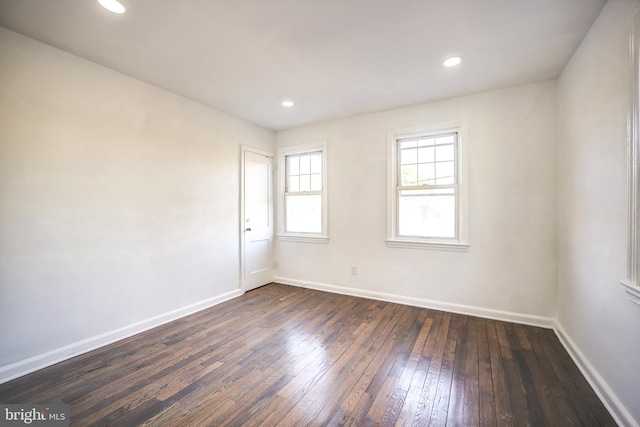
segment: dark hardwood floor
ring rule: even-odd
[[[614,422],[551,330],[275,284],[271,284],[219,305],[152,330],[1,385],[0,403],[65,403],[71,406],[71,425],[150,426],[354,425],[545,426],[614,426]]]

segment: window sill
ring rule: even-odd
[[[621,281],[620,284],[624,286],[628,299],[632,302],[640,306],[640,286],[631,283],[626,281]]]
[[[293,235],[285,234],[277,236],[279,241],[298,242],[305,243],[324,244],[328,244],[329,240],[328,236],[317,236],[297,235]]]
[[[466,243],[443,241],[425,241],[411,240],[387,239],[386,242],[387,247],[396,248],[423,249],[421,250],[440,250],[444,251],[467,252],[470,246]]]

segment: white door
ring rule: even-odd
[[[274,276],[273,261],[273,240],[274,236],[272,164],[274,158],[249,151],[244,151],[244,200],[243,237],[244,247],[243,268],[244,290],[247,291],[271,282]]]

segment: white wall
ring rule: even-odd
[[[274,133],[6,30],[0,29],[0,241],[0,378],[136,330],[187,307],[196,307],[239,292],[239,172],[240,144],[273,150]]]
[[[640,421],[638,358],[640,351],[640,308],[627,301],[618,282],[625,277],[626,223],[626,96],[628,24],[635,0],[610,0],[560,79],[281,131],[276,136],[278,147],[327,139],[329,148],[329,245],[278,242],[279,277],[293,281],[332,285],[333,289],[402,297],[479,309],[484,314],[501,311],[534,319],[556,317],[562,336],[619,420],[631,425]],[[0,381],[8,375],[152,324],[188,309],[238,294],[238,208],[240,143],[269,151],[274,146],[271,132],[0,28],[0,341]],[[466,253],[386,248],[387,131],[394,129],[459,119],[468,121],[470,250]],[[358,265],[358,276],[350,275],[350,265]]]
[[[556,279],[556,82],[548,81],[422,105],[291,129],[276,133],[276,142],[280,147],[320,140],[328,141],[329,231],[330,241],[328,245],[278,241],[278,277],[291,283],[317,282],[313,284],[338,286],[337,291],[349,289],[357,294],[384,293],[417,299],[416,304],[430,299],[453,309],[455,304],[480,308],[488,315],[492,309],[532,316],[553,317],[555,313]],[[387,134],[389,130],[459,119],[466,120],[468,133],[467,143],[469,170],[469,252],[463,253],[386,247]],[[350,275],[350,265],[358,266],[358,276]]]
[[[584,359],[583,367],[591,371],[592,381],[600,383],[600,388],[611,392],[608,403],[625,423],[631,425],[630,416],[640,425],[640,308],[627,300],[622,287],[617,283],[626,278],[626,235],[627,213],[626,152],[627,133],[626,122],[628,87],[627,82],[629,62],[628,45],[632,12],[638,2],[625,0],[610,0],[559,79],[558,88],[559,110],[558,133],[559,227],[559,271],[558,322],[562,332],[577,356]],[[631,413],[626,415],[624,407]]]

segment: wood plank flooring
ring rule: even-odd
[[[612,426],[616,425],[551,330],[275,284],[271,284],[219,305],[171,323],[23,377],[0,386],[0,403],[65,403],[70,405],[72,426],[272,426],[337,425],[370,426]]]

